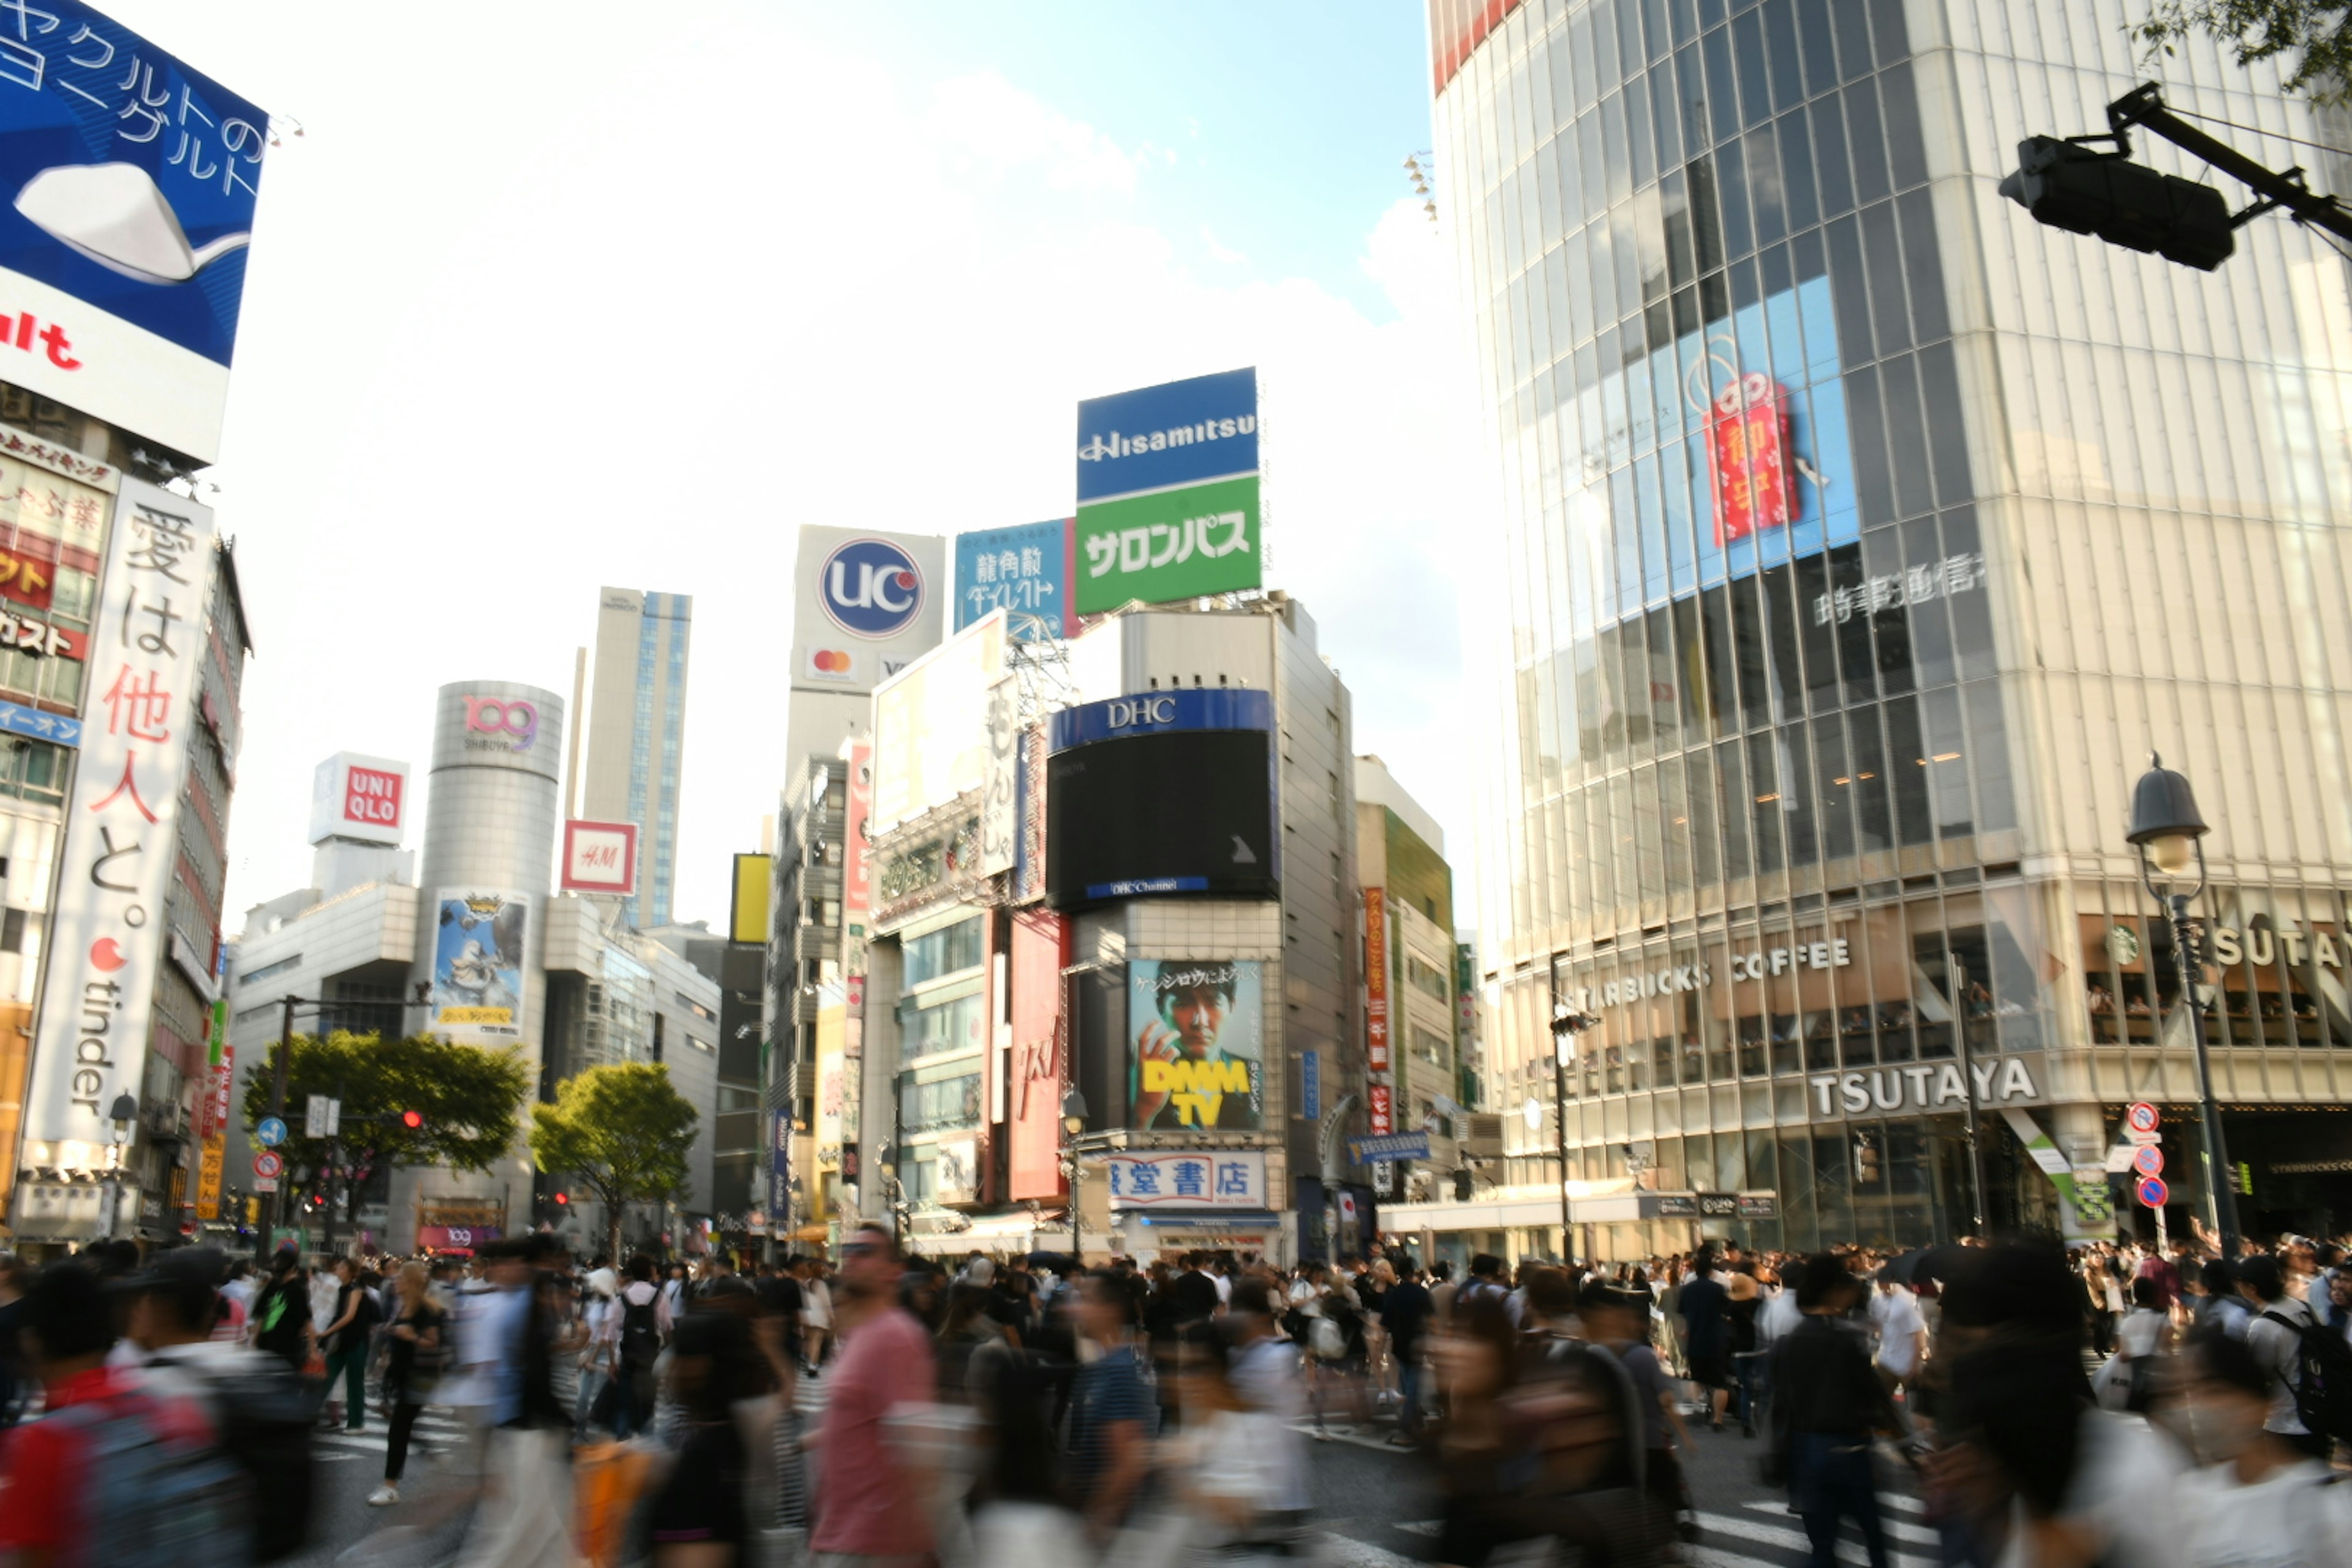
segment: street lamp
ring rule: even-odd
[[[2220,1238],[2223,1260],[2232,1260],[2237,1247],[2238,1226],[2234,1198],[2225,1181],[2230,1168],[2218,1107],[2212,1092],[2207,1037],[2196,992],[2197,964],[2192,955],[2188,906],[2206,888],[2207,871],[2201,839],[2210,830],[2200,813],[2186,776],[2163,767],[2159,757],[2151,752],[2150,767],[2135,784],[2126,840],[2139,849],[2143,884],[2169,915],[2180,1005],[2188,1010],[2194,1050],[2204,1143],[2204,1180],[2210,1221]]]
[[[1069,1212],[1074,1262],[1083,1271],[1081,1184],[1082,1166],[1079,1159],[1078,1140],[1089,1113],[1087,1102],[1080,1089],[1074,1086],[1066,1094],[1062,1105],[1062,1124],[1066,1139],[1069,1164]]]
[[[126,1090],[118,1094],[108,1110],[111,1147],[107,1174],[102,1184],[102,1239],[111,1239],[114,1234],[120,1196],[120,1180],[123,1148],[129,1138],[131,1123],[138,1115],[137,1100]]]
[[[1601,1024],[1599,1017],[1562,1006],[1557,1009],[1549,1026],[1554,1037],[1556,1149],[1559,1162],[1562,1263],[1569,1262],[1571,1249],[1570,1204],[1568,1186],[1568,1147],[1565,1120],[1567,1073],[1574,1050],[1576,1037]],[[1537,1123],[1531,1119],[1530,1131]]]

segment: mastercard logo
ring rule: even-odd
[[[840,650],[818,649],[811,653],[813,668],[818,672],[844,674],[848,673],[853,666],[849,652]]]

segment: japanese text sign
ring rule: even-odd
[[[1255,370],[1244,368],[1091,400],[1079,405],[1076,516],[1070,608],[1079,614],[1097,614],[1133,601],[1154,603],[1258,587],[1264,579],[1259,489],[1258,397]]]
[[[1102,1157],[1113,1209],[1154,1207],[1259,1210],[1268,1206],[1264,1152],[1255,1151],[1225,1150],[1185,1152],[1116,1152]]]
[[[1370,1131],[1376,1135],[1386,1135],[1394,1132],[1392,1091],[1389,1085],[1374,1084],[1368,1087],[1369,1114]]]
[[[78,0],[14,0],[0,8],[0,185],[15,195],[0,216],[0,378],[60,400],[201,460],[215,458],[268,126],[266,113]]]
[[[1715,517],[1717,543],[1726,544],[1764,528],[1785,528],[1795,515],[1797,493],[1786,461],[1786,394],[1774,381],[1759,373],[1736,379],[1715,398],[1711,413],[1709,449],[1716,489]]]
[[[1391,1072],[1387,921],[1383,889],[1364,889],[1365,969],[1367,1001],[1367,1070],[1378,1075]]]
[[[147,1049],[144,1033],[157,971],[163,960],[164,898],[177,858],[177,818],[202,641],[197,634],[213,573],[214,521],[209,509],[141,481],[123,479],[91,640],[90,702],[67,819],[52,940],[47,956],[47,993],[25,1106],[24,1136],[29,1141],[84,1143],[86,1151],[60,1150],[54,1164],[94,1163],[111,1139],[108,1113],[119,1093],[139,1093]]]
[[[1067,624],[1070,557],[1074,548],[1071,519],[960,534],[954,541],[955,631],[961,632],[998,608],[1009,611],[1008,636],[1015,640],[1058,638],[1072,629]]]

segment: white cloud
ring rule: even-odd
[[[742,5],[625,58],[607,47],[630,13],[583,4],[562,30],[493,7],[459,54],[384,19],[324,24],[299,6],[190,15],[160,0],[123,0],[122,16],[262,103],[307,121],[268,169],[220,480],[259,645],[246,689],[247,732],[232,826],[229,914],[308,879],[300,832],[314,762],[346,747],[427,763],[433,694],[445,680],[524,679],[569,693],[572,647],[593,637],[595,588],[606,582],[696,595],[678,906],[685,917],[724,918],[726,861],[777,804],[793,530],[806,521],[943,532],[1067,514],[1075,401],[1156,380],[1255,363],[1264,371],[1274,582],[1304,600],[1356,694],[1359,734],[1444,821],[1467,865],[1460,712],[1456,545],[1468,520],[1444,479],[1451,309],[1435,275],[1439,247],[1411,202],[1379,215],[1362,256],[1396,310],[1378,322],[1312,279],[1196,279],[1153,218],[1146,158],[993,75],[925,86],[790,35],[789,16]],[[792,59],[791,91],[769,90],[745,61]],[[501,62],[533,58],[530,88]]]
[[[1223,265],[1242,265],[1247,263],[1248,258],[1245,254],[1223,245],[1205,223],[1200,229],[1201,237],[1211,259]]]

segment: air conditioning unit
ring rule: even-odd
[[[1464,1131],[1462,1153],[1475,1158],[1498,1158],[1504,1154],[1503,1130],[1504,1117],[1499,1114],[1473,1112],[1461,1119]]]

